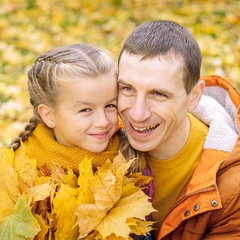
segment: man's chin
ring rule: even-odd
[[[129,142],[130,144],[135,150],[143,152],[146,152],[150,150],[148,145],[147,142],[144,142],[142,141],[129,138]]]

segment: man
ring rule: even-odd
[[[191,34],[183,27],[171,21],[157,21],[143,24],[136,28],[127,38],[123,45],[119,58],[119,92],[118,109],[124,124],[129,141],[133,148],[143,152],[142,169],[149,169],[152,175],[154,188],[153,205],[158,211],[152,214],[152,220],[156,222],[153,233],[154,239],[163,240],[171,239],[175,240],[224,239],[240,239],[240,140],[238,140],[238,130],[240,115],[238,109],[240,98],[238,91],[222,78],[215,76],[200,78],[201,54],[198,44]]]

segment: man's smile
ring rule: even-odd
[[[143,128],[137,127],[131,124],[132,128],[136,131],[140,133],[144,133],[149,132],[153,130],[159,126],[159,124],[154,125],[147,127],[141,127]]]

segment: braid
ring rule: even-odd
[[[19,137],[14,138],[11,142],[7,147],[8,148],[13,148],[14,152],[20,145],[20,142],[23,141],[24,141],[29,137],[32,132],[36,127],[39,122],[39,121],[34,115],[29,121],[29,122],[25,127],[23,131],[21,131],[19,135],[17,136]]]

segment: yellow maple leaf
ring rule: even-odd
[[[33,213],[34,216],[38,222],[40,226],[40,230],[37,235],[36,238],[37,239],[46,239],[46,236],[49,230],[49,227],[46,225],[44,220],[41,215],[39,215],[35,213]]]
[[[35,202],[32,206],[32,211],[35,218],[37,219],[41,229],[38,234],[37,233],[36,239],[51,239],[50,237],[51,233],[50,228],[50,224],[52,223],[50,218],[49,207],[50,209],[49,202],[49,198],[43,200]]]
[[[83,192],[85,195],[84,189],[86,188],[87,193],[85,199],[89,198],[89,201],[85,201],[84,200],[85,204],[80,204],[77,208],[75,212],[78,218],[77,223],[79,226],[80,238],[86,237],[100,222],[106,215],[107,213],[121,197],[122,189],[122,181],[125,174],[130,164],[125,161],[121,155],[114,158],[113,162],[107,161],[102,167],[97,169],[97,174],[93,175],[92,166],[91,162],[85,158],[81,164],[79,169],[81,182],[79,181],[80,188],[80,192]],[[82,190],[82,184],[85,187]]]
[[[64,174],[62,177],[62,182],[71,187],[76,188],[78,187],[78,181],[77,177],[74,173],[72,169],[68,168],[67,174]]]
[[[3,191],[8,192],[9,195],[16,203],[17,201],[21,195],[19,188],[18,175],[16,171],[14,170],[13,166],[14,158],[14,154],[12,149],[1,149],[0,156],[0,191]]]
[[[127,218],[136,218],[144,220],[147,215],[152,212],[155,211],[150,202],[148,202],[148,197],[140,190],[126,197],[121,199],[115,204],[114,208],[110,210],[106,216],[95,229],[102,235],[103,239],[112,234],[113,232],[116,236],[120,236],[127,239],[131,231],[131,230],[127,223]]]
[[[77,223],[79,225],[80,237],[82,238],[87,236],[99,223],[105,216],[108,210],[112,208],[115,202],[120,198],[120,194],[116,194],[114,187],[116,182],[116,178],[113,174],[111,170],[101,172],[91,178],[92,179],[88,186],[91,190],[95,200],[95,203],[90,203],[80,204],[76,209],[75,213],[78,218]],[[115,192],[115,195],[110,194]]]
[[[140,173],[136,174],[128,174],[127,171],[133,161],[127,162],[121,153],[111,161],[108,159],[103,166],[93,170],[92,160],[86,157],[79,165],[79,176],[76,176],[72,169],[65,169],[58,165],[54,164],[50,167],[45,165],[40,171],[36,168],[36,161],[27,157],[24,152],[24,148],[16,157],[12,149],[0,151],[0,209],[1,213],[0,220],[0,224],[6,220],[13,213],[16,203],[25,193],[28,200],[24,205],[27,210],[27,203],[40,227],[35,239],[78,239],[115,240],[132,239],[131,234],[144,235],[150,231],[152,223],[145,220],[145,216],[154,211],[147,197],[142,190],[143,186],[147,184],[151,178],[144,176]]]
[[[150,182],[151,179],[152,181],[152,176],[145,176],[141,174],[143,173],[139,172],[134,173],[128,174],[127,178],[128,180],[130,179],[134,179],[135,185],[138,186],[144,187],[145,186]]]
[[[79,231],[77,224],[75,227],[76,218],[77,218],[74,214],[74,212],[76,208],[76,201],[78,193],[78,190],[70,187],[62,183],[61,182],[60,188],[56,194],[52,201],[53,207],[53,214],[56,214],[57,218],[57,229],[55,233],[55,239],[77,239]]]
[[[135,184],[135,182],[131,182],[127,184],[122,187],[122,198],[126,197],[140,190],[140,187],[137,187]]]
[[[93,172],[92,168],[91,159],[88,159],[86,156],[81,163],[79,165],[79,175],[78,179],[79,191],[79,195],[77,199],[77,203],[78,205],[86,203],[94,203],[94,200],[92,192],[89,186],[90,186],[90,183],[93,177]]]
[[[130,234],[136,232],[146,234],[150,228],[145,227],[143,231],[138,231],[142,224],[137,224],[138,221],[145,221],[145,217],[155,210],[154,209],[148,200],[148,196],[141,190],[140,186],[136,186],[138,182],[147,183],[147,180],[139,175],[135,176],[132,176],[130,181],[125,180],[127,170],[132,162],[126,162],[126,161],[121,154],[114,158],[113,162],[108,161],[101,167],[97,171],[93,176],[91,170],[89,174],[91,180],[86,176],[86,173],[79,183],[86,180],[88,183],[88,187],[91,191],[87,192],[94,197],[94,203],[85,203],[78,206],[75,212],[77,219],[77,223],[79,226],[79,239],[87,239],[94,234],[94,239],[131,239]],[[130,218],[134,218],[139,219],[135,223],[133,228],[127,220]],[[91,167],[90,163],[84,162],[83,165],[88,166],[88,170],[84,169],[87,173]],[[147,222],[147,226],[151,225],[151,222]]]
[[[45,183],[31,187],[29,191],[29,196],[31,196],[32,200],[32,202],[33,204],[38,201],[44,200],[46,198],[50,196],[51,186],[50,182],[46,183]]]
[[[13,149],[1,148],[0,151],[0,213],[1,211],[0,222],[2,222],[9,214],[13,213],[15,204],[19,199],[24,190],[28,191],[28,185],[34,185],[34,180],[35,172],[32,168],[32,166],[28,164],[29,159],[26,159],[25,156],[22,158],[17,158],[17,161]],[[32,178],[32,174],[34,175]]]
[[[127,221],[127,223],[129,226],[131,230],[131,232],[133,232],[137,235],[146,235],[146,233],[148,233],[152,230],[153,230],[152,224],[154,223],[151,221],[140,221],[139,219],[135,218],[129,218]]]
[[[22,150],[15,156],[14,161],[14,169],[18,176],[18,178],[19,188],[21,193],[26,192],[28,191],[30,187],[34,186],[36,179],[37,174],[36,169],[36,159],[30,158],[27,156],[26,155],[23,147],[19,149]]]
[[[51,237],[58,239],[77,239],[79,231],[78,226],[75,224],[76,220],[76,216],[73,214],[76,207],[76,200],[79,193],[78,189],[76,188],[77,184],[77,177],[70,168],[67,170],[56,164],[52,164],[50,168],[45,165],[40,174],[44,174],[51,175],[47,178],[43,175],[37,179],[37,185],[31,188],[31,192],[34,206],[35,216],[38,220],[42,230],[38,233],[37,237],[41,239],[51,239]],[[49,180],[46,184],[45,182],[49,177]],[[66,208],[65,202],[68,204]]]
[[[14,155],[15,157],[13,149],[9,149],[2,147],[0,147],[0,159],[6,159],[13,168],[14,159]]]
[[[27,239],[32,238],[40,231],[40,227],[37,220],[34,217],[31,211],[31,209],[28,203],[29,201],[26,195],[22,194],[19,200],[16,204],[14,208],[13,214],[9,215],[3,222],[0,226],[0,238],[3,239],[16,239],[23,240]]]
[[[60,165],[56,164],[52,164],[52,166],[49,170],[51,171],[51,179],[55,181],[56,182],[61,182],[71,187],[75,188],[79,185],[78,184],[77,176],[76,176],[71,168],[66,169],[61,167]]]
[[[15,204],[15,201],[12,199],[7,191],[0,191],[0,214],[1,212],[0,217],[0,225],[6,217],[13,213],[14,208]]]

